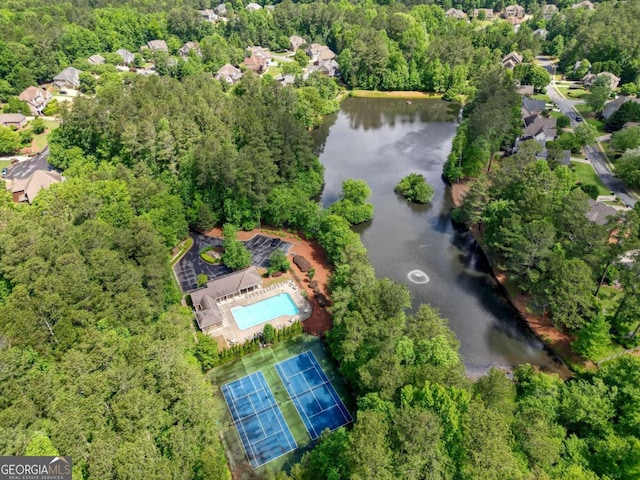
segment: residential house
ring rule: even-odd
[[[590,209],[586,214],[586,216],[590,221],[599,225],[605,225],[607,222],[609,217],[617,214],[618,210],[611,206],[604,204],[606,203],[599,202],[589,199],[589,203]]]
[[[445,13],[445,17],[452,18],[460,20],[465,20],[467,19],[467,15],[464,11],[457,9],[453,8],[449,8]]]
[[[640,103],[640,98],[628,96],[618,96],[617,98],[608,102],[605,106],[602,113],[603,119],[608,120],[625,102],[631,102]]]
[[[514,5],[510,5],[506,7],[505,6],[504,12],[503,14],[504,18],[523,18],[525,14],[525,8],[522,6],[516,4]]]
[[[542,28],[539,28],[535,30],[534,29],[533,34],[534,36],[538,36],[542,38],[542,39],[546,39],[548,32],[547,30]]]
[[[133,63],[135,59],[135,57],[133,53],[125,49],[119,49],[115,52],[122,57],[122,63],[125,65],[129,65]]]
[[[202,53],[199,46],[196,42],[187,42],[180,48],[178,52],[180,56],[184,59],[187,59],[189,55],[189,52],[194,51],[197,55],[201,57]]]
[[[51,93],[42,88],[32,86],[25,89],[19,96],[19,100],[26,102],[29,106],[32,115],[37,115],[41,114],[47,104],[52,97]]]
[[[79,87],[80,83],[79,78],[79,74],[83,72],[73,67],[68,67],[53,78],[53,85],[58,88],[63,89],[69,88],[70,89],[75,89]]]
[[[572,6],[573,9],[582,8],[584,8],[588,10],[594,10],[594,5],[591,1],[587,0],[585,0],[580,2],[573,5]]]
[[[340,75],[339,65],[335,59],[331,59],[321,63],[317,66],[317,70],[324,75],[331,77],[339,77]]]
[[[537,114],[524,118],[524,125],[521,138],[523,140],[532,139],[538,141],[544,146],[547,141],[551,141],[555,139],[557,135],[557,119],[551,117],[547,118]]]
[[[56,171],[36,170],[29,176],[25,178],[16,178],[6,182],[6,189],[12,193],[13,201],[17,203],[26,202],[31,204],[40,191],[49,187],[50,185],[62,182],[64,178]]]
[[[227,7],[225,3],[222,3],[213,8],[214,12],[214,13],[221,17],[226,17],[227,13]]]
[[[585,87],[590,87],[595,81],[595,80],[601,76],[605,76],[609,77],[610,81],[610,85],[611,90],[616,89],[621,79],[614,74],[610,72],[602,72],[597,74],[588,73],[583,77],[582,82]]]
[[[262,73],[266,69],[267,63],[267,59],[263,57],[255,56],[257,55],[253,55],[244,59],[243,63],[246,67],[248,69],[257,73]]]
[[[517,65],[523,63],[523,57],[519,54],[517,52],[513,51],[503,57],[501,61],[502,64],[505,68],[512,69]]]
[[[312,43],[307,49],[306,53],[311,57],[312,61],[315,65],[319,65],[327,61],[334,59],[336,55],[328,46],[315,43]]]
[[[213,10],[209,9],[204,9],[206,10],[198,10],[199,13],[203,19],[203,20],[208,21],[214,23],[220,20],[220,16]]]
[[[496,16],[493,10],[493,9],[484,8],[480,8],[478,9],[474,9],[473,12],[473,18],[478,18],[480,12],[484,12],[485,18],[487,20],[493,20]]]
[[[266,61],[264,62],[268,64],[268,63],[272,57],[270,51],[259,46],[250,46],[246,48],[250,52],[250,56],[254,56],[262,58]]]
[[[521,110],[523,118],[542,113],[546,107],[546,103],[541,100],[537,100],[523,96],[522,101]]]
[[[306,43],[305,39],[301,37],[296,35],[291,35],[293,36],[289,37],[290,50],[294,52],[300,47]]]
[[[554,4],[545,4],[542,8],[542,15],[545,20],[551,20],[558,12],[558,7]]]
[[[204,334],[222,326],[224,318],[218,306],[218,302],[243,294],[253,291],[261,287],[262,281],[260,274],[254,266],[249,268],[216,278],[208,282],[205,287],[195,290],[190,293],[191,301],[196,319],[199,327]]]
[[[510,17],[503,20],[506,22],[512,25],[514,29],[515,32],[518,32],[521,27],[521,24],[526,20],[523,18],[514,17]]]
[[[90,56],[88,59],[88,63],[91,65],[97,65],[104,64],[105,62],[105,58],[98,54],[97,54]]]
[[[262,8],[262,6],[254,2],[250,2],[252,3],[247,4],[246,9],[252,12],[254,11],[261,10]]]
[[[0,113],[0,125],[7,127],[13,127],[20,128],[26,125],[27,121],[26,117],[21,113]]]
[[[215,79],[227,82],[229,84],[234,84],[238,82],[241,78],[242,74],[241,70],[237,68],[230,64],[226,64],[218,70],[215,76]]]
[[[147,43],[147,47],[153,52],[160,51],[167,52],[167,54],[169,50],[167,45],[165,41],[163,40],[152,40]]]

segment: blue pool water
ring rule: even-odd
[[[282,293],[280,294],[252,304],[247,306],[239,306],[231,308],[231,312],[239,329],[244,330],[276,318],[283,315],[294,315],[299,313],[299,310],[291,297],[288,293]]]

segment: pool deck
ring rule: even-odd
[[[253,338],[263,330],[265,324],[269,323],[277,328],[289,326],[296,321],[303,321],[311,315],[312,306],[302,295],[299,289],[291,279],[265,288],[261,288],[246,294],[218,303],[223,319],[222,326],[207,333],[212,337],[223,337],[228,347]],[[294,315],[285,315],[243,330],[239,330],[230,310],[234,307],[241,306],[247,306],[282,293],[288,293],[301,313]]]

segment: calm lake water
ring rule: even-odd
[[[322,127],[314,132],[319,157],[326,169],[322,204],[328,207],[340,194],[342,181],[349,178],[365,179],[373,191],[371,201],[375,206],[374,221],[357,227],[378,276],[391,278],[406,285],[412,291],[414,309],[423,302],[437,307],[461,341],[461,350],[467,370],[473,375],[482,374],[492,366],[510,368],[523,363],[535,364],[547,370],[555,370],[556,362],[545,350],[542,343],[524,326],[499,290],[470,234],[455,230],[451,222],[452,203],[450,191],[441,178],[442,167],[450,150],[458,114],[457,106],[438,100],[413,100],[410,105],[404,100],[348,98],[344,101],[339,112],[328,117]],[[412,172],[423,174],[436,191],[433,201],[430,205],[412,205],[393,192],[395,184],[403,177]]]

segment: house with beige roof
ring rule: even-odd
[[[511,17],[519,18],[523,18],[525,15],[525,8],[522,6],[515,4],[513,5],[506,6],[503,14],[504,18],[513,18]]]
[[[167,52],[167,54],[169,50],[167,45],[165,41],[163,40],[152,40],[147,43],[147,47],[153,52],[160,51]]]
[[[464,11],[454,8],[450,8],[445,12],[445,16],[449,18],[452,18],[460,20],[465,20],[467,19],[467,15]]]
[[[20,128],[26,125],[27,121],[26,117],[21,113],[0,113],[0,125],[7,127],[11,127]]]
[[[517,52],[513,51],[503,57],[501,61],[502,64],[505,68],[512,69],[517,65],[523,63],[523,57],[519,54]]]
[[[27,203],[31,204],[41,190],[48,188],[53,184],[59,183],[63,181],[63,177],[58,172],[42,170],[36,170],[29,176],[25,178],[16,178],[6,182],[6,189],[12,193],[13,201],[17,203]]]
[[[238,82],[242,77],[242,71],[238,68],[230,64],[226,64],[218,70],[215,76],[215,80],[220,80],[232,85]]]
[[[47,104],[52,97],[51,93],[42,88],[32,86],[27,88],[22,92],[20,94],[18,98],[28,104],[33,116],[41,114]]]
[[[97,54],[90,56],[88,59],[88,63],[91,65],[97,65],[104,64],[105,62],[105,58],[98,54]]]
[[[301,37],[296,35],[293,35],[289,37],[290,50],[294,52],[300,47],[306,43],[305,39]]]

